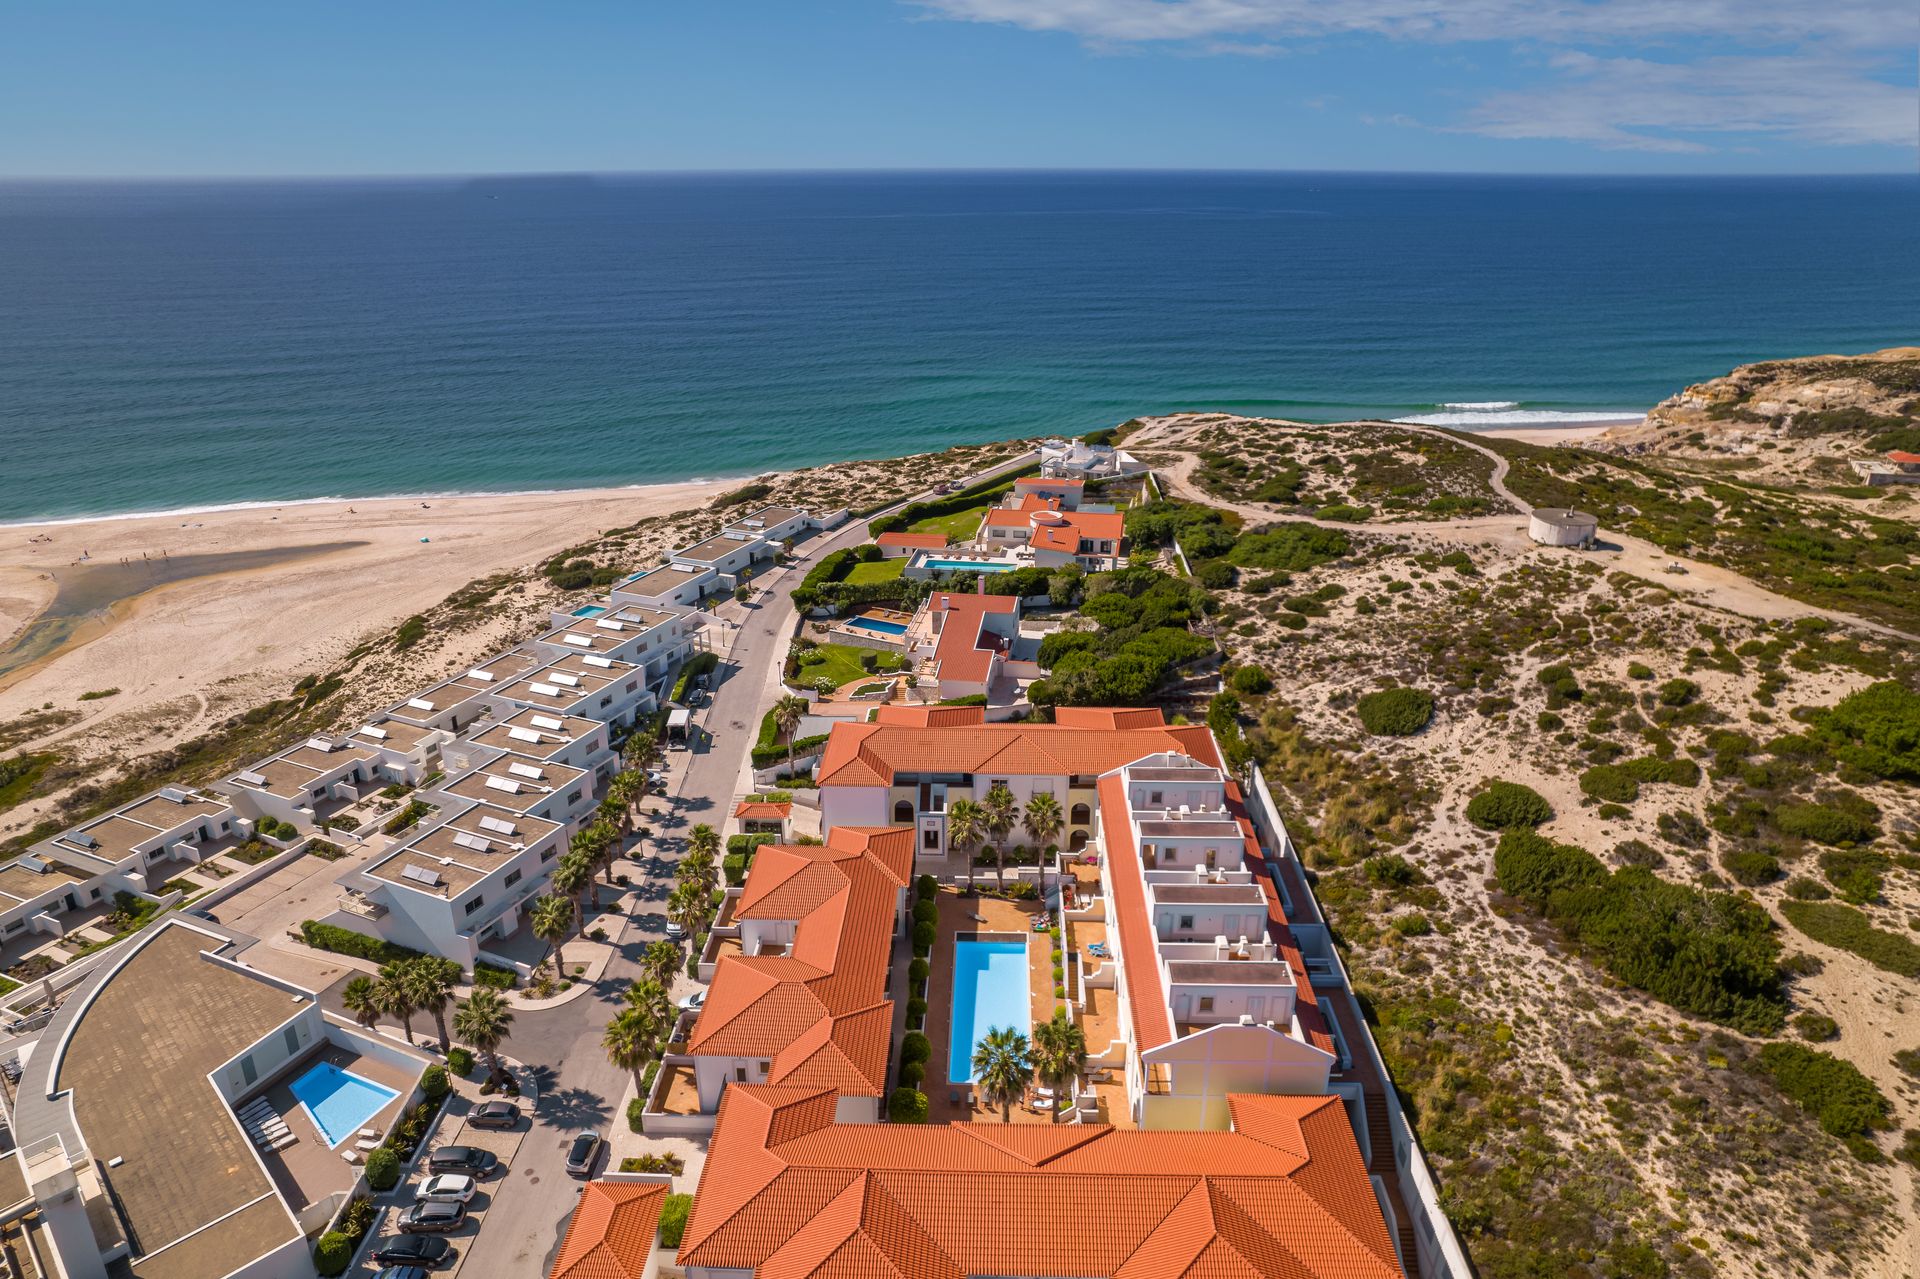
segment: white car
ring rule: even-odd
[[[431,1177],[421,1184],[415,1195],[415,1203],[429,1202],[466,1204],[472,1199],[478,1187],[471,1176],[460,1174],[439,1174]]]
[[[707,993],[706,989],[700,989],[678,1000],[678,1007],[683,1011],[699,1011],[703,1008]]]

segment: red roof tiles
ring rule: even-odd
[[[1221,763],[1206,726],[1120,726],[1124,721],[1115,719],[1115,727],[1103,728],[1073,724],[983,723],[964,732],[881,723],[834,725],[823,755],[818,778],[822,787],[890,785],[896,773],[982,773],[997,756],[1008,773],[1023,771],[1004,766],[1015,761],[1041,775],[1095,775],[1155,753],[1174,750],[1216,767]],[[1130,716],[1135,712],[1107,711],[1109,715]],[[1018,744],[1019,755],[1005,752]]]
[[[875,538],[875,544],[883,548],[897,547],[911,549],[944,549],[950,544],[947,535],[936,533],[920,533],[897,531],[882,534]]]
[[[590,1181],[584,1186],[549,1279],[639,1279],[644,1274],[655,1240],[659,1215],[668,1187],[657,1183]]]
[[[770,820],[785,821],[790,815],[792,806],[790,802],[750,801],[743,800],[738,803],[733,811],[733,817],[744,820]]]
[[[1339,1096],[1232,1096],[1233,1132],[1122,1132],[1101,1125],[904,1127],[833,1123],[832,1095],[787,1087],[735,1085],[727,1089],[679,1259],[683,1265],[752,1271],[762,1279],[827,1279],[831,1276],[1098,1275],[1146,1279],[1397,1279],[1402,1273]]]
[[[896,704],[877,707],[873,722],[898,726],[925,727],[946,727],[985,723],[985,706],[923,706]]]

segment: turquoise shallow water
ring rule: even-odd
[[[1309,418],[1464,414],[1466,422],[1640,409],[1681,386],[1747,360],[1920,341],[1920,181],[1910,177],[1839,179],[1539,179],[1301,174],[947,173],[219,183],[0,183],[0,521],[308,497],[558,488],[717,476],[1040,432],[1079,432],[1158,410],[1224,408]]]

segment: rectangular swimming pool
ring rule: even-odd
[[[953,987],[949,1041],[949,1083],[960,1084],[972,1082],[972,1059],[975,1048],[989,1030],[1010,1027],[1027,1034],[1031,1026],[1026,942],[957,940],[955,944]]]
[[[847,621],[846,625],[851,628],[892,636],[904,635],[908,630],[907,624],[864,617],[855,617]]]
[[[930,559],[923,562],[924,567],[941,572],[969,572],[994,573],[1011,571],[1015,565],[1001,562]]]
[[[573,610],[571,616],[586,618],[599,616],[607,611],[605,606],[593,605],[586,605]]]
[[[289,1088],[330,1147],[336,1147],[352,1136],[388,1103],[399,1095],[396,1091],[345,1070],[331,1063],[320,1062],[292,1081]]]

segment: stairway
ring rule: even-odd
[[[1369,1088],[1364,1095],[1365,1117],[1369,1140],[1367,1166],[1372,1173],[1392,1179],[1396,1176],[1387,1105],[1384,1095],[1378,1090]]]

